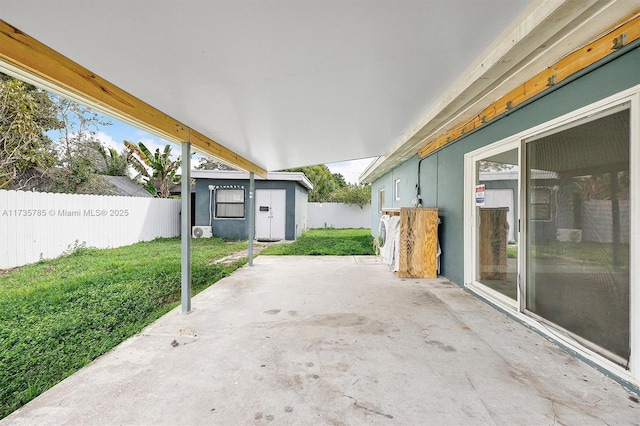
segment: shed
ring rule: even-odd
[[[195,209],[194,236],[204,236],[211,235],[228,239],[243,239],[249,236],[249,220],[248,222],[250,196],[249,191],[249,174],[241,171],[224,171],[194,170],[191,175],[195,180],[196,196]],[[269,172],[266,179],[255,177],[255,239],[261,241],[295,240],[307,227],[307,214],[308,192],[314,187],[303,173],[295,172]]]

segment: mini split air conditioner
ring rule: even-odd
[[[212,236],[212,230],[211,226],[193,226],[192,229],[192,237],[195,238],[211,238]]]

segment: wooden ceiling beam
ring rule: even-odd
[[[487,107],[472,119],[455,125],[444,133],[437,137],[428,139],[418,151],[418,157],[423,158],[468,133],[489,123],[503,114],[554,86],[579,71],[591,65],[613,53],[618,49],[640,38],[640,8],[617,23],[603,36],[566,56],[556,63],[549,67]]]
[[[0,20],[0,60],[17,74],[46,89],[60,93],[99,111],[136,126],[176,143],[190,142],[194,148],[241,169],[265,178],[268,173],[264,169],[204,135],[162,112],[109,82],[4,21]]]

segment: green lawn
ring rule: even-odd
[[[614,245],[610,243],[580,242],[581,243],[552,241],[546,244],[531,245],[531,252],[534,257],[541,258],[562,259],[567,261],[596,264],[609,264],[613,262],[614,252]],[[624,265],[629,265],[629,244],[618,244],[618,263]]]
[[[571,262],[596,264],[613,263],[614,251],[614,245],[609,243],[579,242],[581,243],[571,242],[550,241],[544,244],[531,245],[531,255],[539,259],[560,259]],[[629,244],[619,244],[617,253],[618,257],[618,264],[628,265],[629,261]],[[507,258],[517,258],[517,246],[507,246]]]
[[[81,248],[66,256],[6,271],[0,271],[0,419],[129,337],[139,332],[147,325],[177,305],[180,297],[180,239],[160,239],[119,248],[101,250]],[[247,247],[246,241],[230,243],[215,239],[193,239],[192,254],[192,286],[194,295],[245,264],[246,258],[230,266],[209,265],[212,260],[220,258]]]
[[[328,228],[326,229],[311,229],[303,233],[295,242],[278,244],[273,245],[262,251],[260,255],[370,255],[375,255],[372,236],[369,229],[336,229]]]
[[[4,417],[142,329],[178,304],[180,296],[180,239],[159,239],[114,249],[96,249],[78,248],[69,255],[6,271],[0,271],[0,418]],[[315,229],[305,232],[296,242],[273,245],[260,253],[275,255],[374,255],[372,238],[368,229]],[[227,242],[215,238],[192,240],[192,287],[195,294],[231,273],[246,262],[246,257],[230,266],[210,265],[212,261],[247,248],[247,242]]]

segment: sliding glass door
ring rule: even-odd
[[[628,362],[630,351],[629,326],[629,302],[630,282],[629,265],[630,199],[630,116],[628,104],[596,114],[547,133],[524,141],[525,150],[526,260],[526,309],[539,318],[556,326],[559,330],[591,347],[602,355],[623,366]]]
[[[464,239],[470,248],[465,275],[466,285],[499,305],[525,314],[544,324],[546,329],[573,342],[577,342],[624,368],[628,368],[631,361],[632,281],[630,254],[632,176],[636,176],[630,168],[632,127],[630,102],[591,110],[503,141],[468,154],[465,159],[467,170],[465,213],[470,221]]]

